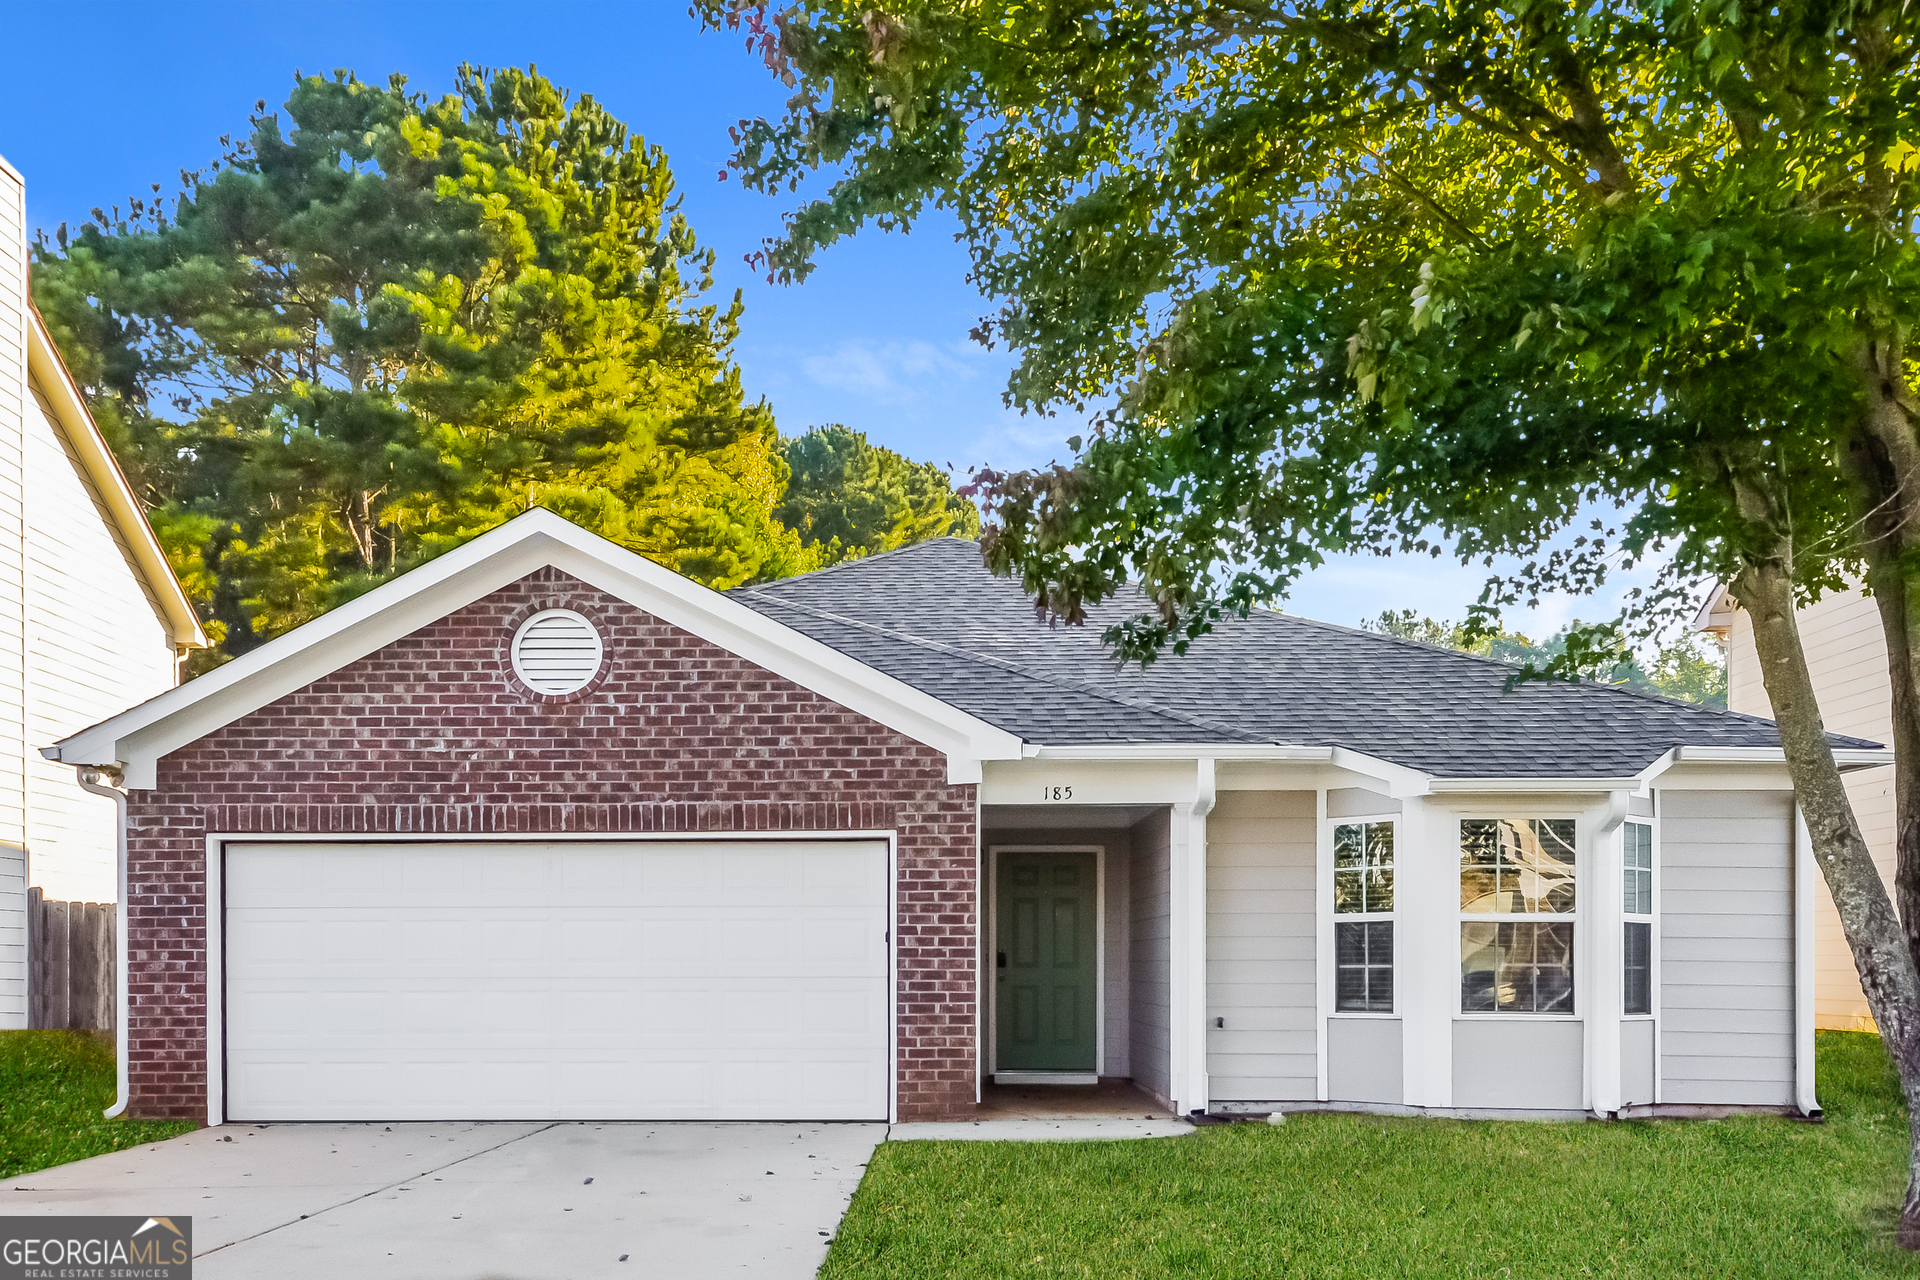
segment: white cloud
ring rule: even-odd
[[[851,394],[883,404],[900,405],[921,402],[959,384],[971,383],[980,373],[975,362],[961,358],[966,349],[957,352],[923,340],[873,342],[865,339],[843,340],[829,352],[803,357],[800,368],[807,379],[817,386]]]

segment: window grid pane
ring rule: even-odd
[[[1463,1012],[1574,1013],[1573,923],[1463,922],[1461,936],[1462,1008]]]
[[[1650,915],[1652,911],[1652,831],[1649,825],[1628,822],[1624,829],[1623,854],[1623,911],[1630,915]]]
[[[1624,926],[1623,949],[1623,1013],[1630,1014],[1651,1014],[1651,924],[1644,922],[1626,922]]]
[[[1336,924],[1336,1010],[1346,1012],[1393,1012],[1393,925],[1391,921],[1364,922],[1344,922]]]
[[[1575,909],[1575,825],[1572,819],[1524,819],[1520,820],[1466,820],[1461,823],[1461,911],[1476,914],[1571,914]]]
[[[1393,911],[1393,824],[1385,823],[1345,824],[1336,827],[1334,838],[1334,909],[1336,913],[1384,913]]]

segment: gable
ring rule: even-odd
[[[958,780],[977,775],[979,760],[1018,758],[1020,740],[543,510],[534,510],[189,683],[61,742],[48,753],[66,763],[119,767],[129,788],[153,788],[159,759],[541,570],[550,568],[946,755]]]

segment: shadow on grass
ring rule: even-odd
[[[1763,1277],[1920,1276],[1920,1260],[1891,1246],[1892,1213],[1907,1173],[1906,1112],[1877,1036],[1834,1032],[1819,1038],[1820,1091],[1827,1124],[1758,1115],[1721,1121],[1471,1122],[1324,1114],[1296,1114],[1283,1127],[1247,1124],[1204,1129],[1189,1137],[1116,1143],[888,1143],[877,1152],[820,1274],[832,1280],[958,1277],[1465,1277]]]
[[[197,1126],[191,1121],[160,1122],[102,1118],[102,1112],[114,1102],[116,1087],[114,1047],[108,1038],[77,1032],[36,1030],[0,1032],[0,1179],[187,1133]]]

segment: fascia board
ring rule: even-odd
[[[52,402],[73,447],[160,606],[174,646],[179,649],[207,647],[205,633],[117,459],[113,456],[36,308],[29,307],[28,365],[31,375]]]
[[[1349,748],[1336,747],[1332,749],[1331,762],[1335,767],[1385,784],[1390,798],[1401,799],[1429,794],[1436,780],[1424,772]]]
[[[535,510],[179,688],[64,740],[49,754],[68,763],[121,765],[129,787],[151,788],[158,758],[550,564],[935,749],[976,759],[1018,758],[1021,740],[903,684],[543,510]]]
[[[1043,759],[1092,761],[1105,760],[1145,761],[1206,759],[1231,760],[1327,762],[1335,749],[1323,746],[1298,746],[1277,744],[1214,743],[1128,743],[1120,744],[1047,745],[1031,746],[1026,755]]]
[[[1637,789],[1639,782],[1638,778],[1570,777],[1490,777],[1486,778],[1435,778],[1431,784],[1431,791],[1435,794],[1481,793],[1521,794],[1534,793],[1596,793]]]
[[[1683,746],[1673,749],[1675,763],[1780,764],[1785,762],[1784,751],[1778,747],[1744,747]],[[1894,764],[1895,752],[1889,748],[1834,748],[1832,754],[1837,764],[1857,768]]]
[[[974,760],[1020,758],[1023,740],[1011,732],[998,728],[720,594],[568,524],[566,529],[602,545],[583,548],[567,537],[568,550],[552,559],[555,566],[666,621],[858,713],[946,753]]]

